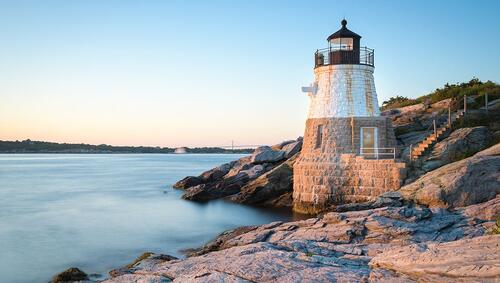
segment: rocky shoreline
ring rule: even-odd
[[[277,222],[259,226],[242,227],[222,233],[215,240],[196,250],[191,251],[186,259],[178,259],[164,255],[149,254],[135,263],[111,273],[113,277],[103,282],[242,282],[334,282],[338,281],[357,282],[496,282],[500,277],[500,235],[498,235],[500,206],[500,143],[471,157],[448,165],[422,176],[415,183],[426,182],[431,174],[434,182],[445,183],[450,177],[458,181],[442,186],[417,186],[409,185],[396,192],[386,193],[373,202],[336,207],[340,212],[329,212],[306,220],[283,223]],[[475,187],[464,183],[445,172],[461,163],[468,163],[469,168],[484,169],[484,161],[495,170],[468,176],[476,182],[496,182],[489,192],[478,197],[469,197],[466,193],[476,194]],[[457,201],[454,195],[463,195],[462,201]],[[417,195],[426,195],[418,199]],[[467,200],[465,207],[463,200]]]
[[[410,167],[405,185],[399,190],[383,194],[373,201],[361,203],[350,203],[328,207],[323,213],[306,220],[287,222],[275,222],[258,226],[247,226],[224,232],[201,248],[190,250],[185,260],[165,255],[147,253],[130,265],[111,271],[110,278],[101,282],[361,282],[498,282],[500,278],[500,146],[498,139],[500,124],[495,118],[486,124],[479,124],[473,113],[466,127],[456,129],[436,144],[432,150]],[[299,153],[302,142],[301,138],[269,147],[259,148],[250,156],[216,167],[197,176],[188,176],[174,185],[185,191],[182,198],[195,201],[207,201],[221,199],[245,204],[276,207],[292,207],[293,164]],[[440,103],[427,109],[410,106],[416,110],[385,113],[392,116],[401,148],[405,148],[424,134],[419,129],[426,127],[430,114],[440,107]],[[496,117],[500,112],[497,108],[488,115]]]

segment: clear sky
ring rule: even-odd
[[[222,1],[158,1],[94,0],[52,1],[0,0],[0,140],[24,139],[121,145],[186,146],[228,145],[233,139],[236,144],[269,144],[303,135],[308,99],[299,89],[313,80],[313,52],[327,46],[326,37],[340,28],[341,18],[346,17],[350,29],[363,36],[361,44],[375,49],[375,80],[380,103],[393,95],[416,97],[427,93],[447,82],[466,81],[475,76],[482,80],[500,81],[500,1]]]

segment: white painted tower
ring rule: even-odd
[[[347,29],[347,22],[344,18],[341,29],[327,37],[328,47],[315,52],[314,82],[308,87],[303,88],[310,98],[309,110],[301,153],[294,166],[294,210],[301,212],[317,212],[337,204],[372,200],[382,192],[399,189],[403,165],[396,161],[396,143],[390,119],[380,115],[374,80],[374,50],[360,45],[361,36]]]
[[[310,105],[308,118],[349,117],[369,117],[380,116],[380,113],[373,75],[374,71],[374,50],[366,47],[361,48],[359,45],[361,36],[360,36],[346,28],[347,21],[343,20],[341,29],[327,38],[330,47],[315,52],[316,65],[314,71],[315,79],[311,86],[303,88],[303,91],[307,92],[310,98]]]

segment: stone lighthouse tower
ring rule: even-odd
[[[348,29],[346,19],[341,22],[342,28],[327,38],[328,47],[315,52],[314,82],[308,87],[303,88],[310,98],[310,105],[301,154],[294,166],[294,210],[300,212],[315,213],[333,205],[344,203],[370,201],[383,192],[399,189],[405,164],[397,161],[396,143],[390,118],[380,116],[374,80],[374,50],[360,45],[361,36]]]

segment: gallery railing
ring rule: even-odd
[[[342,47],[329,47],[331,48],[320,49],[315,52],[315,67],[330,65],[353,64],[374,66],[374,49],[366,47],[360,47],[358,51],[353,49]]]

